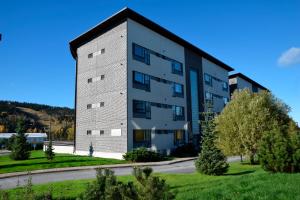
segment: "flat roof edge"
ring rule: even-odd
[[[76,50],[82,45],[93,39],[102,33],[106,31],[127,20],[128,18],[139,23],[165,37],[179,44],[185,48],[189,49],[220,66],[229,72],[234,70],[233,68],[211,55],[192,44],[159,25],[136,12],[129,8],[126,7],[121,10],[115,14],[101,22],[86,32],[69,42],[70,48],[71,53],[74,59],[78,56]]]

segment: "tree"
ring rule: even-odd
[[[67,129],[67,140],[74,140],[74,126],[73,125]]]
[[[292,127],[292,123],[289,123],[289,125],[281,125],[275,124],[272,130],[265,132],[260,143],[259,157],[261,165],[265,170],[275,172],[288,172],[292,173],[295,172],[300,172],[300,132]]]
[[[199,154],[199,156],[195,162],[195,165],[198,172],[209,175],[221,175],[227,172],[229,166],[226,160],[225,156],[221,151],[215,144],[216,137],[215,132],[215,125],[213,121],[214,119],[214,114],[211,107],[208,107],[208,111],[203,113],[204,120],[202,123],[202,133],[203,135],[200,148],[201,150]]]
[[[30,156],[30,146],[27,142],[27,138],[25,134],[26,127],[23,119],[18,119],[17,124],[16,130],[17,134],[14,139],[12,146],[12,151],[10,155],[11,158],[15,160],[25,160],[29,158]]]
[[[53,151],[54,149],[52,144],[52,140],[51,135],[49,141],[49,142],[45,152],[45,156],[47,159],[48,160],[52,161],[54,159],[55,155],[54,151]]]
[[[289,107],[281,101],[273,96],[270,92],[264,91],[257,93],[252,93],[248,88],[241,91],[235,91],[233,94],[232,99],[226,106],[221,113],[216,119],[216,130],[218,134],[218,146],[224,151],[226,155],[241,155],[245,154],[248,155],[251,164],[255,164],[255,155],[257,154],[259,147],[259,143],[264,132],[272,129],[273,124],[277,123],[280,125],[287,124],[289,120],[288,111],[289,113]]]

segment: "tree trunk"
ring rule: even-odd
[[[241,164],[243,161],[243,157],[244,156],[240,155],[240,160]]]
[[[250,164],[253,165],[255,164],[254,155],[252,152],[249,156],[250,160]]]

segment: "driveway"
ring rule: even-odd
[[[40,174],[31,174],[33,184],[40,184],[54,182],[69,180],[87,179],[96,178],[96,173],[94,169],[85,169],[87,170],[73,171],[69,171],[55,172]],[[156,166],[152,166],[154,172],[163,173],[192,173],[195,171],[194,160],[179,162],[177,163],[165,165]],[[28,175],[23,175],[16,177],[4,178],[0,179],[0,185],[1,189],[5,189],[14,188],[18,185],[21,186],[25,185],[28,179]],[[124,167],[120,168],[112,168],[116,175],[130,175],[132,172],[132,167]],[[232,157],[228,158],[228,162],[238,161],[240,157]]]

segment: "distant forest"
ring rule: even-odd
[[[74,109],[69,108],[65,107],[59,107],[40,104],[23,102],[9,101],[0,101],[0,134],[4,132],[15,132],[17,118],[21,118],[25,119],[27,132],[44,132],[48,134],[51,133],[51,137],[55,140],[74,140]]]

